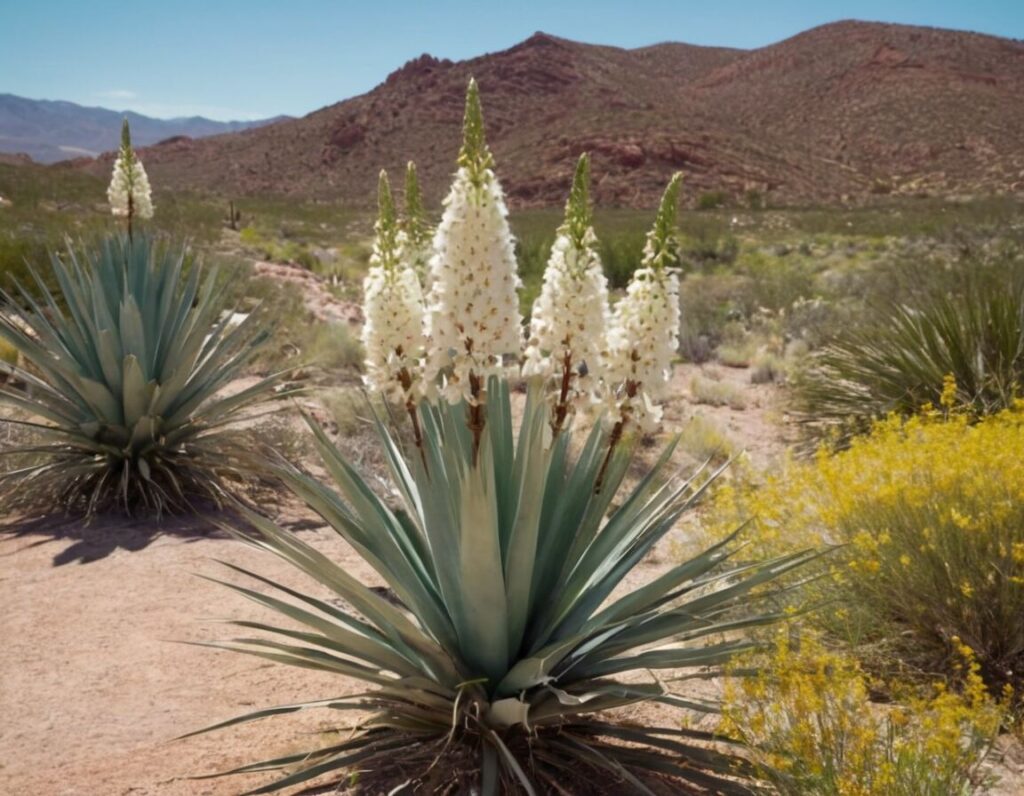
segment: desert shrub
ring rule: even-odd
[[[787,370],[785,361],[773,352],[767,351],[760,351],[755,357],[751,368],[750,380],[752,384],[783,383],[786,379]]]
[[[343,436],[351,436],[356,434],[362,424],[371,422],[368,417],[371,413],[367,403],[366,397],[361,391],[350,388],[342,388],[324,391],[320,396],[320,400],[329,414],[330,418],[337,428],[337,433]]]
[[[239,237],[241,243],[247,246],[255,247],[261,245],[262,241],[262,237],[258,230],[251,226],[246,226],[240,230]]]
[[[520,310],[524,318],[530,317],[534,303],[540,292],[544,273],[554,239],[553,233],[536,231],[531,229],[516,238],[515,243],[516,258],[523,287],[520,293]]]
[[[1004,712],[1002,706],[987,694],[970,650],[962,646],[957,652],[964,670],[965,686],[962,693],[951,692],[940,683],[927,694],[909,695],[902,704],[879,706],[869,703],[870,682],[854,659],[828,649],[810,634],[793,643],[787,634],[780,634],[774,653],[743,661],[743,665],[757,664],[758,675],[729,682],[721,730],[747,741],[761,777],[781,796],[969,796],[980,791],[986,780],[982,766],[996,738]]]
[[[745,192],[744,197],[747,207],[751,210],[763,210],[766,205],[765,195],[761,191],[754,189],[750,189]]]
[[[287,228],[282,229],[283,244],[266,236],[253,226],[247,226],[240,231],[239,240],[244,246],[254,251],[263,259],[274,262],[295,264],[314,272],[318,272],[321,266],[319,259],[312,253],[305,242],[291,239],[295,233]]]
[[[741,388],[733,384],[724,381],[694,376],[690,384],[690,391],[692,399],[699,404],[707,404],[713,406],[727,406],[739,410],[746,408],[746,402]]]
[[[698,210],[711,210],[723,207],[728,203],[729,197],[726,192],[719,190],[714,190],[701,193],[698,197],[696,205]]]
[[[186,251],[137,235],[134,242],[125,237],[108,238],[96,250],[70,251],[51,260],[52,271],[62,290],[56,296],[39,283],[40,296],[21,290],[16,297],[7,296],[9,315],[0,315],[0,337],[18,349],[25,364],[22,368],[0,363],[0,370],[14,379],[0,389],[0,402],[29,413],[42,440],[31,451],[43,459],[36,465],[6,474],[0,484],[0,496],[7,505],[85,513],[116,506],[128,512],[187,508],[195,498],[218,499],[226,483],[244,478],[253,460],[226,425],[274,391],[278,379],[272,376],[229,396],[221,392],[246,366],[270,335],[253,314],[233,329],[227,316],[221,321],[224,289],[189,261]]]
[[[626,287],[633,273],[639,266],[642,259],[645,240],[645,233],[641,230],[618,230],[606,233],[604,231],[599,239],[599,251],[605,274],[608,278],[609,286],[614,289],[622,289]]]
[[[346,369],[357,373],[362,369],[364,357],[363,347],[357,335],[353,334],[351,327],[345,323],[312,323],[307,326],[307,333],[296,339],[295,343],[299,351],[299,358],[303,363],[331,370]]]
[[[979,279],[958,294],[930,293],[913,306],[889,305],[874,323],[848,326],[814,356],[802,376],[795,382],[794,409],[811,436],[835,435],[843,442],[870,426],[871,421],[891,413],[910,414],[926,403],[939,404],[947,375],[955,378],[957,402],[977,417],[1009,407],[1021,393],[1024,382],[1024,270],[1009,273],[1007,280]]]
[[[34,239],[24,235],[0,235],[0,288],[8,292],[13,291],[16,284],[30,285],[33,281],[30,264],[46,261],[48,257],[47,244],[42,240]],[[39,274],[48,288],[55,289],[56,285],[50,273]]]
[[[817,622],[878,661],[879,667],[903,666],[907,671],[940,672],[956,677],[950,666],[955,636],[973,649],[983,678],[996,694],[1008,683],[1020,694],[1024,669],[1024,462],[1024,408],[1018,406],[971,425],[966,414],[933,412],[906,420],[892,418],[878,424],[869,436],[854,439],[849,449],[833,455],[822,450],[813,461],[792,463],[760,485],[726,486],[720,491],[716,507],[723,524],[716,533],[725,533],[731,518],[756,517],[757,540],[763,550],[777,553],[793,547],[824,543],[844,545],[831,562],[831,578],[821,586],[833,606],[819,613]]]
[[[746,368],[750,366],[754,353],[754,348],[752,342],[747,341],[740,344],[725,344],[721,345],[716,349],[715,356],[718,362],[726,367],[737,368]]]
[[[728,265],[735,262],[740,252],[739,242],[733,233],[708,226],[698,226],[683,237],[682,250],[684,260],[703,266],[722,265]]]
[[[538,792],[538,787],[585,790],[597,776],[612,778],[611,789],[646,791],[651,777],[664,776],[722,792],[745,793],[742,764],[717,735],[695,729],[615,723],[614,708],[647,700],[702,712],[716,705],[668,691],[650,672],[666,669],[700,678],[714,675],[734,654],[753,647],[743,628],[776,622],[783,614],[759,611],[758,586],[799,566],[810,556],[803,554],[748,566],[733,565],[728,546],[712,547],[648,585],[608,601],[629,571],[698,499],[704,487],[666,479],[672,447],[638,485],[613,505],[630,463],[630,449],[619,445],[607,460],[608,432],[596,425],[580,448],[573,447],[569,429],[551,440],[548,404],[539,388],[530,391],[518,436],[513,431],[509,385],[493,377],[488,384],[487,423],[478,449],[467,426],[468,404],[421,405],[423,447],[403,446],[378,422],[393,489],[385,503],[317,427],[317,446],[332,480],[324,484],[288,466],[279,473],[292,490],[363,555],[401,602],[403,611],[301,539],[252,513],[249,542],[284,559],[312,582],[307,592],[231,567],[259,582],[258,590],[228,585],[288,621],[291,626],[244,621],[235,624],[261,633],[215,646],[364,681],[371,690],[361,695],[260,710],[217,726],[227,726],[281,713],[317,708],[345,715],[350,708],[367,709],[372,716],[337,742],[236,769],[284,774],[261,792],[299,784],[325,774],[347,783],[349,768],[367,771],[359,785],[375,792],[410,778],[432,793],[471,788],[482,793]]]
[[[735,452],[734,444],[723,430],[712,420],[700,414],[696,414],[685,424],[680,432],[680,448],[695,460],[700,461],[710,461],[714,464],[721,464],[730,458]]]
[[[680,299],[681,307],[680,352],[689,362],[701,363],[710,360],[714,350],[726,339],[728,326],[732,319],[742,315],[734,299],[744,278],[731,274],[718,274],[688,273],[682,283]]]
[[[812,259],[795,256],[773,256],[763,251],[756,250],[744,252],[736,261],[735,272],[747,278],[744,291],[737,298],[745,317],[750,317],[763,308],[774,311],[789,309],[797,300],[813,298],[818,292],[814,274],[818,267]]]

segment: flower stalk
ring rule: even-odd
[[[413,161],[409,161],[406,169],[404,199],[404,213],[401,222],[400,236],[403,257],[416,274],[424,291],[429,290],[429,267],[432,250],[432,242],[433,230],[427,221],[416,166]]]
[[[368,386],[384,394],[387,400],[405,407],[412,425],[415,443],[422,453],[422,436],[417,411],[418,401],[422,394],[421,361],[424,348],[423,322],[424,310],[420,284],[415,272],[403,254],[402,239],[389,181],[385,171],[380,172],[378,187],[378,219],[375,225],[375,241],[368,274],[364,282],[366,320],[362,336],[367,355],[364,379]]]
[[[607,283],[597,250],[597,239],[592,227],[592,210],[589,198],[589,156],[583,153],[578,162],[562,225],[558,229],[545,272],[541,292],[534,304],[523,370],[524,376],[542,376],[551,387],[549,396],[552,406],[552,432],[557,437],[569,417],[577,411],[588,411],[597,404],[602,381],[589,374],[598,366],[607,345],[608,303]]]
[[[121,145],[116,159],[107,193],[112,213],[115,217],[125,217],[129,239],[133,237],[133,221],[136,216],[140,218],[151,218],[153,214],[150,185],[144,167],[133,150],[128,120],[124,119],[122,124]]]
[[[609,387],[607,395],[610,411],[607,416],[614,423],[609,441],[608,460],[614,448],[621,440],[628,425],[635,425],[644,433],[651,433],[660,422],[662,414],[660,403],[667,395],[673,360],[677,351],[680,318],[678,269],[679,257],[676,230],[681,174],[677,173],[672,178],[664,193],[652,228],[647,236],[641,267],[634,273],[625,296],[616,306],[609,337],[609,352],[604,371]]]
[[[486,421],[486,385],[489,377],[504,375],[504,357],[521,355],[521,323],[517,291],[520,285],[503,192],[493,170],[494,160],[486,144],[478,88],[472,79],[467,90],[462,146],[457,161],[458,169],[445,203],[442,219],[434,238],[434,254],[430,264],[427,334],[430,345],[425,377],[427,384],[438,384],[445,399],[452,404],[464,400],[468,403],[467,421],[477,451]]]

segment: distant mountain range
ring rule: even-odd
[[[815,28],[768,47],[744,50],[667,43],[631,50],[579,43],[540,33],[509,49],[457,63],[424,55],[403,65],[372,91],[294,120],[200,140],[180,138],[146,149],[142,155],[154,184],[234,195],[271,193],[371,203],[380,167],[399,172],[409,158],[417,161],[427,195],[436,201],[447,187],[459,145],[464,91],[470,75],[479,81],[487,132],[506,191],[517,206],[562,204],[578,153],[591,151],[595,200],[604,205],[651,206],[673,170],[685,172],[684,193],[692,204],[703,192],[724,191],[739,202],[759,195],[776,204],[858,201],[885,194],[949,196],[1024,192],[1024,42],[953,30],[848,21]],[[106,176],[111,158],[73,163],[74,167]]]
[[[34,100],[7,94],[0,94],[0,153],[25,153],[37,162],[48,163],[85,156],[93,157],[116,148],[119,143],[122,118],[129,118],[134,143],[144,147],[178,135],[198,138],[257,127],[290,118],[285,116],[256,121],[242,122],[238,121],[220,122],[197,116],[188,118],[156,119],[129,111],[122,112],[96,107],[87,107],[64,101]]]

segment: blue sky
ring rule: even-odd
[[[250,119],[282,113],[300,115],[370,89],[407,60],[424,52],[457,60],[508,47],[538,30],[581,41],[632,47],[670,40],[749,48],[776,42],[810,27],[847,17],[964,29],[1024,39],[1024,0],[860,0],[778,0],[634,0],[630,2],[529,0],[444,0],[351,2],[320,0],[137,0],[117,3],[106,0],[0,0],[0,92],[133,110],[159,117],[199,114],[219,119]]]

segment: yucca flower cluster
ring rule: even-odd
[[[558,229],[525,340],[517,293],[520,283],[504,197],[485,138],[477,84],[469,82],[458,167],[433,240],[424,213],[415,165],[410,162],[406,175],[406,217],[397,222],[389,187],[382,177],[380,218],[370,272],[365,282],[367,322],[362,336],[367,351],[366,384],[410,412],[417,441],[421,440],[415,405],[422,398],[468,403],[468,426],[478,442],[486,422],[487,386],[491,376],[519,375],[543,381],[555,436],[575,414],[601,415],[613,449],[628,429],[648,433],[657,429],[677,346],[679,322],[678,246],[674,232],[681,178],[675,174],[665,192],[639,268],[613,315],[598,249],[589,194],[589,158],[584,154],[578,162],[563,222]]]
[[[364,302],[365,320],[362,337],[366,353],[365,383],[395,403],[415,405],[420,396],[420,362],[424,348],[424,305],[419,279],[409,260],[404,255],[399,226],[387,174],[381,171],[378,192],[379,216],[375,226],[376,236],[368,273],[364,281]]]
[[[151,218],[153,214],[150,184],[143,165],[136,155],[132,147],[128,120],[124,119],[122,127],[121,145],[113,170],[112,177],[107,193],[113,216],[127,218],[129,233],[134,218]]]
[[[662,420],[660,402],[666,398],[672,363],[677,353],[680,316],[678,266],[679,256],[675,230],[681,175],[677,173],[670,182],[662,198],[654,226],[648,234],[641,266],[633,275],[625,297],[616,305],[608,341],[609,354],[604,366],[604,377],[611,388],[608,394],[611,411],[605,415],[607,422],[618,424],[634,423],[645,432],[652,432]]]
[[[589,157],[585,154],[579,159],[563,223],[559,228],[544,275],[542,290],[533,307],[523,369],[524,377],[542,376],[549,384],[554,410],[553,421],[555,433],[561,429],[569,412],[590,410],[597,403],[601,386],[599,365],[606,354],[606,329],[609,315],[607,282],[596,247],[597,239],[592,226],[592,212],[589,200]]]
[[[493,158],[485,141],[479,94],[475,81],[469,82],[464,123],[464,142],[458,158],[459,168],[444,204],[442,219],[434,239],[434,253],[430,268],[431,290],[428,301],[427,330],[430,348],[424,377],[429,381],[441,378],[443,396],[452,404],[464,399],[473,407],[481,406],[488,376],[505,374],[505,356],[520,356],[522,323],[518,303],[519,278],[503,192],[493,170]]]

